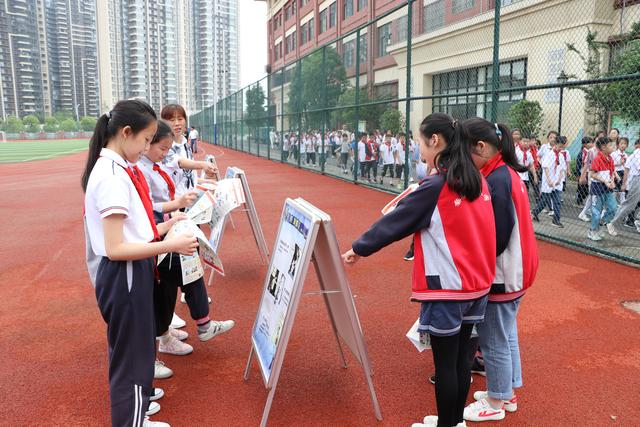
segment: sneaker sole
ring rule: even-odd
[[[479,375],[485,377],[486,377],[486,372],[484,371],[477,371],[471,370],[471,373],[474,374]]]
[[[173,373],[168,373],[170,374],[165,374],[156,376],[154,373],[154,379],[167,379],[171,377],[172,377]]]
[[[193,351],[193,349],[187,350],[189,351],[177,352],[172,352],[160,349],[157,351],[160,353],[172,355],[181,356],[191,354]]]
[[[490,416],[484,417],[470,417],[464,416],[464,420],[467,421],[477,422],[488,421],[495,421],[504,419],[506,415],[504,411],[502,413]]]
[[[158,413],[159,412],[161,408],[159,404],[157,406],[153,405],[156,407],[152,410],[149,410],[145,412],[145,415],[148,417]]]

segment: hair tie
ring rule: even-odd
[[[452,124],[452,128],[455,129],[457,124],[457,120],[453,120]]]
[[[112,111],[110,111],[105,114],[109,121],[112,117]]]
[[[495,128],[497,136],[501,139],[502,133],[499,128],[497,123],[494,123]]]

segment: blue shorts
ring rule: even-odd
[[[488,298],[488,294],[478,299],[463,301],[428,301],[421,304],[419,331],[428,333],[437,336],[450,336],[459,333],[462,323],[478,323],[483,322]]]

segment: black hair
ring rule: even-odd
[[[593,138],[588,136],[584,136],[581,141],[581,145],[586,145],[592,142],[593,142]]]
[[[595,142],[597,149],[601,151],[603,147],[610,143],[612,141],[609,137],[605,136],[598,138]]]
[[[504,124],[495,124],[479,117],[475,117],[464,121],[463,124],[468,134],[469,148],[472,149],[479,141],[483,141],[492,145],[501,153],[502,158],[506,165],[518,172],[524,172],[529,169],[519,163],[516,156],[515,146],[511,136],[511,132],[508,126]]]
[[[611,131],[615,130],[618,134],[620,134],[620,130],[619,129],[614,127],[614,128],[611,129]]]
[[[158,127],[153,139],[151,142],[151,145],[159,143],[162,139],[168,137],[173,140],[175,136],[172,128],[168,122],[163,119],[158,119]]]
[[[557,131],[553,130],[549,131],[547,135],[547,140],[551,134],[555,134],[557,139],[558,135],[559,137],[559,133]]]
[[[171,120],[175,117],[183,117],[186,121],[187,117],[186,112],[182,106],[178,104],[169,104],[164,106],[161,112],[161,118],[167,120]]]
[[[624,140],[625,141],[626,141],[628,147],[629,145],[629,139],[626,137],[620,137],[617,142],[617,147],[619,147],[621,142]]]
[[[129,126],[135,135],[145,129],[153,122],[157,120],[156,112],[145,102],[140,100],[122,100],[117,102],[111,111],[102,115],[97,122],[89,146],[89,152],[85,168],[81,180],[82,191],[86,191],[87,184],[91,173],[100,155],[101,150],[106,147],[109,140],[123,127]]]
[[[442,136],[447,144],[443,151],[437,154],[434,163],[438,172],[446,174],[447,185],[457,193],[472,201],[480,196],[482,189],[482,178],[472,159],[465,128],[445,113],[433,113],[426,117],[420,125],[420,133],[426,139],[430,138],[435,134]]]
[[[634,144],[635,145],[640,145],[640,139],[637,139]]]

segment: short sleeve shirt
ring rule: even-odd
[[[541,165],[543,169],[543,175],[541,185],[541,192],[546,193],[550,193],[555,190],[561,191],[563,186],[562,182],[555,184],[558,181],[562,173],[567,171],[566,163],[562,157],[562,155],[557,156],[554,150],[549,150],[541,162]],[[547,181],[549,180],[556,185],[550,186]]]

